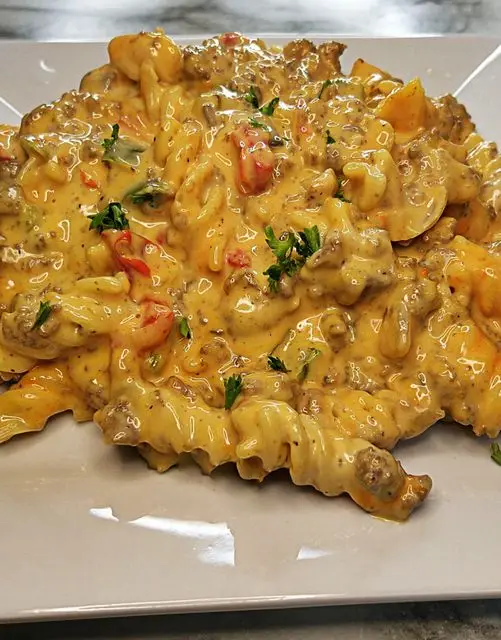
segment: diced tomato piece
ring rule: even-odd
[[[147,277],[151,276],[151,270],[149,266],[143,259],[137,256],[147,254],[149,249],[156,247],[155,243],[140,235],[127,230],[117,232],[117,231],[108,230],[102,234],[111,249],[116,260],[125,270],[129,272],[133,271]]]
[[[171,331],[174,320],[174,315],[171,309],[168,307],[152,301],[141,302],[142,316],[141,326],[132,333],[132,340],[135,347],[139,350],[151,349],[160,345],[166,340]]]
[[[238,177],[237,184],[241,192],[245,194],[256,194],[265,190],[273,174],[275,160],[274,155],[269,146],[270,134],[266,131],[245,125],[241,125],[232,134],[232,140],[234,144],[240,151],[238,166]]]
[[[80,170],[80,177],[83,184],[90,188],[96,188],[99,186],[96,180],[89,174],[85,171],[81,169]]]
[[[132,245],[132,232],[125,230],[119,235],[114,244],[115,255],[120,264],[128,270],[134,270],[142,275],[149,276],[151,275],[151,270],[144,260],[135,257]]]
[[[246,37],[236,32],[228,32],[221,35],[219,39],[222,44],[227,47],[230,47],[250,41]]]

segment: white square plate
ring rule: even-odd
[[[75,424],[65,416],[51,423],[42,434],[19,438],[0,448],[0,621],[10,620],[261,607],[471,597],[501,596],[498,550],[501,527],[501,469],[490,461],[488,442],[459,427],[437,426],[423,437],[399,447],[397,453],[410,473],[430,473],[435,487],[425,505],[403,526],[371,518],[346,499],[327,499],[312,491],[295,488],[281,476],[260,486],[240,481],[232,473],[216,473],[211,480],[190,466],[161,475],[148,470],[136,455],[103,445],[97,427]],[[473,38],[349,39],[345,68],[359,55],[405,79],[419,74],[431,95],[454,91],[463,86],[460,94],[485,137],[501,140],[500,97],[498,89],[501,78],[500,40]],[[107,54],[103,44],[31,43],[5,42],[0,43],[0,120],[14,123],[23,112],[77,85],[84,72],[103,63]],[[287,39],[272,37],[279,44]]]

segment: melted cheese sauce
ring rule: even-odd
[[[445,415],[493,438],[500,432],[501,331],[499,225],[501,163],[495,146],[480,139],[463,107],[451,97],[428,99],[418,79],[405,83],[359,59],[348,76],[341,74],[339,58],[345,46],[294,41],[281,50],[236,34],[225,34],[198,47],[179,48],[161,32],[115,38],[109,45],[110,63],[85,75],[80,88],[24,116],[19,130],[4,125],[0,132],[0,369],[4,380],[15,383],[0,398],[0,443],[22,432],[41,430],[52,414],[71,409],[77,421],[94,418],[109,443],[136,446],[152,467],[164,472],[187,453],[206,471],[232,461],[243,478],[261,480],[276,468],[287,467],[295,484],[311,484],[328,496],[346,492],[367,511],[402,520],[425,498],[432,484],[428,476],[408,476],[388,451],[401,439],[415,437]],[[317,226],[321,243],[294,273],[283,274],[274,287],[265,273],[278,260],[266,241],[265,228],[271,227],[278,238]],[[119,202],[131,229],[89,229],[90,217]],[[241,375],[242,387],[232,406],[225,410],[225,380]],[[50,316],[38,326],[36,321],[41,303],[50,304]],[[279,358],[286,372],[271,369],[269,356]],[[114,124],[119,124],[118,141],[111,143]],[[151,195],[138,202],[146,187]]]

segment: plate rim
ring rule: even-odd
[[[501,598],[501,584],[498,589],[466,590],[450,593],[439,591],[430,591],[409,597],[404,595],[400,597],[394,595],[359,598],[354,598],[337,593],[267,596],[197,598],[178,601],[159,601],[124,603],[116,603],[105,605],[68,606],[64,607],[21,610],[14,614],[0,615],[0,624],[16,622],[29,622],[55,620],[68,620],[112,617],[189,613],[276,609],[321,606],[332,606],[356,604],[422,602],[433,601]],[[259,32],[251,37],[274,39],[281,41],[301,37],[319,40],[337,39],[354,41],[361,40],[378,42],[415,40],[462,41],[481,41],[500,45],[501,36],[476,34],[415,34],[400,36],[378,36],[359,34],[303,33],[289,32]],[[0,48],[17,47],[29,47],[35,45],[55,45],[67,47],[74,45],[107,45],[108,39],[6,39],[0,41]],[[206,34],[167,34],[175,40],[183,44],[200,41],[214,36]]]

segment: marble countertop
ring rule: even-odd
[[[261,33],[279,32],[383,35],[388,36],[431,33],[480,33],[498,35],[501,27],[501,2],[497,0],[254,0],[250,3],[239,0],[151,0],[143,5],[134,0],[0,0],[0,38],[54,39],[107,39],[119,33],[161,26],[170,34],[218,33],[228,30]]]
[[[162,26],[169,34],[219,33],[228,30],[265,33],[279,32],[383,35],[388,36],[439,33],[476,33],[500,35],[501,29],[501,0],[255,0],[247,3],[240,0],[151,0],[142,6],[134,0],[0,0],[0,38],[49,39],[107,39],[117,34]],[[176,640],[235,640],[242,637],[251,640],[327,640],[335,637],[347,640],[497,640],[501,637],[501,601],[488,601],[357,606],[329,608],[125,619],[10,625],[0,628],[0,636],[8,640],[54,639],[139,640],[165,639]]]

